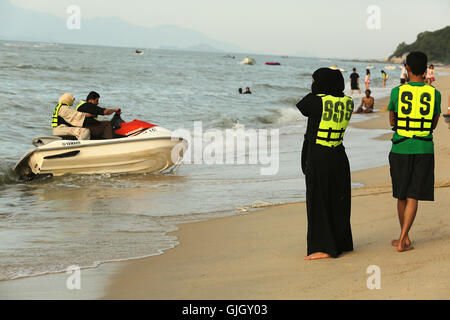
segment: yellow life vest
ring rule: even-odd
[[[86,103],[86,101],[82,100],[81,100],[79,104],[77,106],[75,110],[79,111],[78,110],[79,106],[80,107]],[[96,117],[94,118],[93,116],[93,119],[98,120],[98,117]]]
[[[322,100],[322,117],[319,126],[316,139],[316,144],[318,144],[329,147],[337,147],[342,143],[344,134],[353,112],[354,107],[354,103],[351,97],[347,96],[341,97],[337,97],[329,95],[320,94],[318,95]]]
[[[430,135],[433,131],[432,126],[434,114],[435,98],[435,88],[429,85],[419,86],[413,86],[409,84],[406,84],[399,87],[398,113],[396,129],[398,134],[401,136],[409,138],[422,137]]]
[[[51,125],[53,128],[58,126],[59,125],[58,120],[58,113],[61,106],[64,105],[68,106],[67,104],[63,103],[59,103],[55,108],[52,116],[52,120]]]
[[[76,106],[75,110],[79,111],[78,110],[78,108],[82,106],[82,105],[86,103],[86,101],[82,100],[81,100],[79,104]]]

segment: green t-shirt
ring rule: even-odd
[[[392,144],[391,152],[399,154],[434,154],[434,145],[433,141],[426,141],[415,139],[408,139],[404,141],[397,144]],[[399,87],[394,87],[391,92],[389,105],[388,110],[393,112],[398,113]],[[435,89],[435,101],[434,114],[441,114],[441,95],[439,91]],[[396,132],[394,132],[392,140],[396,141],[403,138]],[[424,86],[424,83],[414,82],[407,83],[412,86]],[[423,138],[431,138],[434,136],[431,134]]]

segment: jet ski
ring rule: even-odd
[[[31,141],[35,148],[27,152],[17,163],[14,167],[14,171],[24,180],[29,180],[42,175],[60,176],[70,174],[134,173],[145,173],[166,171],[181,163],[184,150],[188,147],[187,141],[180,137],[174,137],[171,131],[157,125],[138,120],[127,122],[123,121],[117,113],[111,120],[114,135],[114,139],[92,140],[78,140],[72,136],[48,136],[36,137]]]

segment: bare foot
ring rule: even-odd
[[[317,252],[304,257],[304,260],[315,260],[319,259],[330,258],[330,255],[326,253],[321,252]]]
[[[392,246],[397,247],[398,247],[399,243],[399,240],[395,239],[391,241]],[[407,237],[405,243],[406,246],[410,246],[411,245],[411,241],[410,241],[409,237]]]
[[[406,244],[406,240],[405,242],[399,242],[397,247],[397,251],[399,252],[403,252],[407,251],[412,250],[415,248],[411,246]]]

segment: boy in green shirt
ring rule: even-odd
[[[408,234],[417,212],[418,200],[434,201],[434,145],[432,132],[436,128],[441,110],[440,106],[441,100],[441,95],[434,87],[425,84],[423,76],[427,69],[427,56],[421,52],[411,52],[406,59],[406,68],[410,77],[410,82],[392,89],[388,109],[390,113],[390,122],[395,132],[392,139],[393,144],[389,156],[390,170],[393,188],[393,196],[398,199],[397,208],[401,231],[399,239],[393,240],[392,245],[396,247],[399,252],[407,251],[413,249]]]

